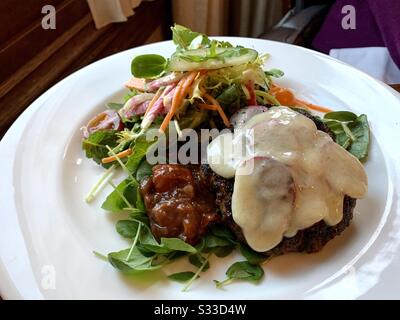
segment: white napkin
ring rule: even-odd
[[[114,22],[122,22],[127,21],[127,17],[132,16],[134,13],[133,9],[137,7],[143,0],[87,0],[96,28],[99,29],[104,26]]]
[[[340,60],[349,64],[384,82],[390,84],[400,83],[400,70],[392,59],[388,50],[386,47],[367,47],[363,48],[356,48],[334,49],[330,50],[330,56]]]

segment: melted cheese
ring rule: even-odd
[[[361,162],[333,141],[329,135],[317,129],[314,122],[308,118],[286,107],[274,107],[268,111],[254,116],[234,132],[221,135],[212,141],[208,148],[208,161],[213,171],[226,178],[236,177],[232,199],[232,215],[235,222],[240,226],[249,245],[256,251],[266,251],[276,246],[284,236],[292,238],[299,230],[307,228],[323,219],[329,225],[335,225],[343,219],[343,201],[344,195],[356,198],[362,198],[367,190],[367,177]]]

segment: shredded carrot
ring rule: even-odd
[[[172,100],[171,108],[170,109],[163,121],[159,129],[160,132],[164,132],[172,118],[175,114],[182,102],[184,98],[188,93],[191,84],[197,75],[199,73],[195,72],[191,72],[187,74],[179,81],[179,82],[176,88],[176,90]]]
[[[254,82],[252,81],[250,81],[245,85],[249,93],[250,97],[247,101],[249,106],[256,106],[257,104],[256,97],[254,89]]]
[[[303,100],[296,99],[296,101],[299,105],[303,105],[310,109],[321,112],[326,113],[331,112],[332,110],[328,108],[303,101]]]
[[[231,124],[228,118],[224,112],[221,106],[217,100],[210,95],[206,93],[205,92],[204,97],[212,103],[212,105],[216,106],[217,110],[223,121],[226,127],[230,127],[231,125]]]
[[[272,85],[269,93],[271,94],[279,101],[281,105],[294,106],[299,106],[326,113],[331,111],[330,109],[325,107],[316,105],[296,98],[295,96],[289,89],[280,87],[276,85]]]
[[[132,154],[132,149],[129,148],[119,153],[114,156],[106,157],[101,160],[103,164],[110,163],[116,160],[118,159],[116,158],[123,158],[131,154]]]
[[[165,93],[165,90],[161,90],[161,87],[154,96],[150,102],[146,110],[144,115],[146,116],[146,115],[155,103],[159,98],[164,91]]]

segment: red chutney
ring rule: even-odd
[[[141,191],[150,221],[151,229],[154,236],[158,239],[162,237],[178,237],[190,244],[195,245],[206,232],[209,225],[218,222],[220,218],[216,211],[215,196],[204,187],[199,176],[199,166],[192,165],[188,166],[176,164],[163,164],[161,165],[155,165],[152,170],[153,175],[144,180],[141,184]]]

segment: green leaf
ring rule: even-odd
[[[143,248],[150,252],[162,254],[167,254],[171,252],[171,249],[165,247],[165,246],[157,244],[142,244]]]
[[[231,242],[231,243],[235,243],[235,237],[231,231],[227,228],[227,227],[219,225],[211,228],[211,233],[216,236],[220,238],[225,239]]]
[[[242,261],[240,262],[236,262],[228,268],[226,274],[229,278],[234,279],[242,279],[254,281],[257,281],[261,279],[264,273],[263,269],[260,266],[251,264],[247,261]]]
[[[152,165],[150,165],[144,158],[138,167],[136,174],[136,180],[140,182],[145,178],[152,175]]]
[[[146,54],[140,55],[135,57],[132,61],[131,66],[131,71],[134,76],[140,78],[153,78],[160,75],[165,69],[167,65],[167,60],[163,56],[155,54]]]
[[[134,96],[139,94],[139,92],[135,89],[130,89],[130,91],[124,95],[124,103],[125,103],[131,98]]]
[[[132,174],[136,174],[136,172],[141,162],[146,155],[147,151],[151,145],[152,145],[156,142],[154,141],[150,141],[146,140],[146,135],[140,135],[135,141],[133,146],[132,147],[134,150],[133,154],[129,156],[127,162],[126,161],[126,166],[131,173],[132,171]]]
[[[206,260],[201,254],[192,254],[194,255],[190,255],[188,259],[190,263],[198,268],[200,268],[203,264],[204,263],[206,262],[206,263],[203,268],[202,270],[203,272],[209,269],[210,265],[208,260],[207,263]]]
[[[224,107],[228,107],[240,100],[240,99],[243,94],[243,92],[241,88],[238,84],[233,84],[225,89],[221,94],[217,96],[216,100]]]
[[[190,271],[186,271],[188,272],[181,272],[172,274],[168,276],[169,279],[175,281],[182,282],[186,282],[192,279],[195,275],[195,273]],[[198,276],[197,276],[196,279],[200,277]]]
[[[267,257],[264,255],[260,253],[255,251],[249,247],[250,246],[244,244],[240,244],[240,251],[242,255],[246,258],[248,262],[254,265],[257,265],[267,260]]]
[[[335,141],[344,148],[346,149],[361,161],[363,162],[367,159],[370,142],[370,131],[368,121],[366,115],[360,115],[358,118],[354,113],[346,111],[329,112],[325,115],[323,121],[332,131],[335,135]]]
[[[149,227],[147,226],[143,231],[140,236],[140,243],[144,245],[151,245],[160,246],[160,245],[155,238],[152,233]]]
[[[129,220],[119,220],[116,225],[116,231],[123,237],[132,239],[136,236],[138,229],[138,227],[139,223],[135,221]]]
[[[161,238],[161,243],[157,242],[149,229],[146,229],[142,234],[140,238],[140,243],[143,248],[148,251],[161,254],[166,254],[171,253],[175,251],[179,251],[193,253],[197,252],[195,248],[178,238]]]
[[[254,265],[246,261],[236,262],[229,267],[226,273],[228,278],[222,282],[214,280],[218,289],[232,282],[233,280],[238,279],[248,281],[257,282],[263,277],[264,273],[263,269],[258,265]]]
[[[116,110],[117,111],[121,109],[124,105],[123,103],[119,103],[109,102],[111,103],[107,103],[107,107],[112,110]]]
[[[343,122],[350,122],[356,120],[357,116],[353,113],[348,111],[333,111],[335,112],[330,112],[325,114],[324,117],[324,119],[332,119]]]
[[[172,39],[175,45],[177,45],[178,49],[187,50],[190,45],[194,39],[200,36],[202,36],[200,43],[201,44],[209,44],[210,41],[206,35],[196,32],[193,31],[183,26],[176,24],[175,23],[174,27],[171,27],[172,33]]]
[[[108,195],[106,199],[102,204],[101,208],[107,211],[116,212],[120,211],[130,206],[135,207],[138,186],[136,181],[133,181],[128,178],[124,180],[117,186],[115,190]]]
[[[118,137],[115,130],[102,130],[91,133],[87,139],[83,140],[82,144],[82,148],[85,152],[87,158],[91,158],[97,163],[101,165],[106,168],[110,167],[113,163],[106,164],[102,164],[101,159],[108,157],[108,150],[105,145],[107,145],[112,148],[116,146],[117,144]]]
[[[282,70],[276,69],[271,69],[267,71],[265,71],[265,75],[267,76],[276,77],[274,78],[279,78],[283,76],[284,76],[284,72]]]
[[[234,250],[236,246],[235,237],[232,233],[227,227],[221,226],[215,226],[210,229],[210,232],[206,235],[204,239],[205,245],[204,252],[213,252],[217,256],[222,258],[230,254]]]
[[[204,237],[202,238],[201,238],[199,242],[195,247],[196,248],[197,252],[202,252],[205,247],[205,241]]]
[[[178,238],[161,238],[161,244],[172,251],[176,250],[177,251],[181,251],[193,253],[196,253],[197,251],[194,247],[188,244],[182,240]]]
[[[226,239],[218,237],[212,234],[207,234],[205,237],[205,247],[209,248],[213,248],[223,246],[228,246],[232,245],[232,242]]]
[[[222,258],[227,256],[234,250],[236,246],[234,245],[230,246],[228,246],[218,247],[214,248],[212,251],[217,257]]]
[[[160,268],[160,266],[152,266],[151,262],[153,261],[153,256],[149,257],[145,256],[136,248],[132,249],[134,250],[127,249],[116,252],[109,253],[108,258],[109,262],[117,269],[125,273],[133,273],[141,271],[147,271],[154,270]],[[129,259],[127,259],[128,255],[130,251],[131,251]]]
[[[367,116],[365,115],[360,115],[353,123],[353,124],[349,126],[353,134],[356,139],[351,145],[348,151],[358,158],[358,159],[363,162],[367,160],[370,142],[370,131]]]
[[[140,192],[140,188],[138,187],[137,189],[136,208],[141,211],[144,212],[146,212],[146,208],[144,204],[144,200],[143,202],[142,196]]]

